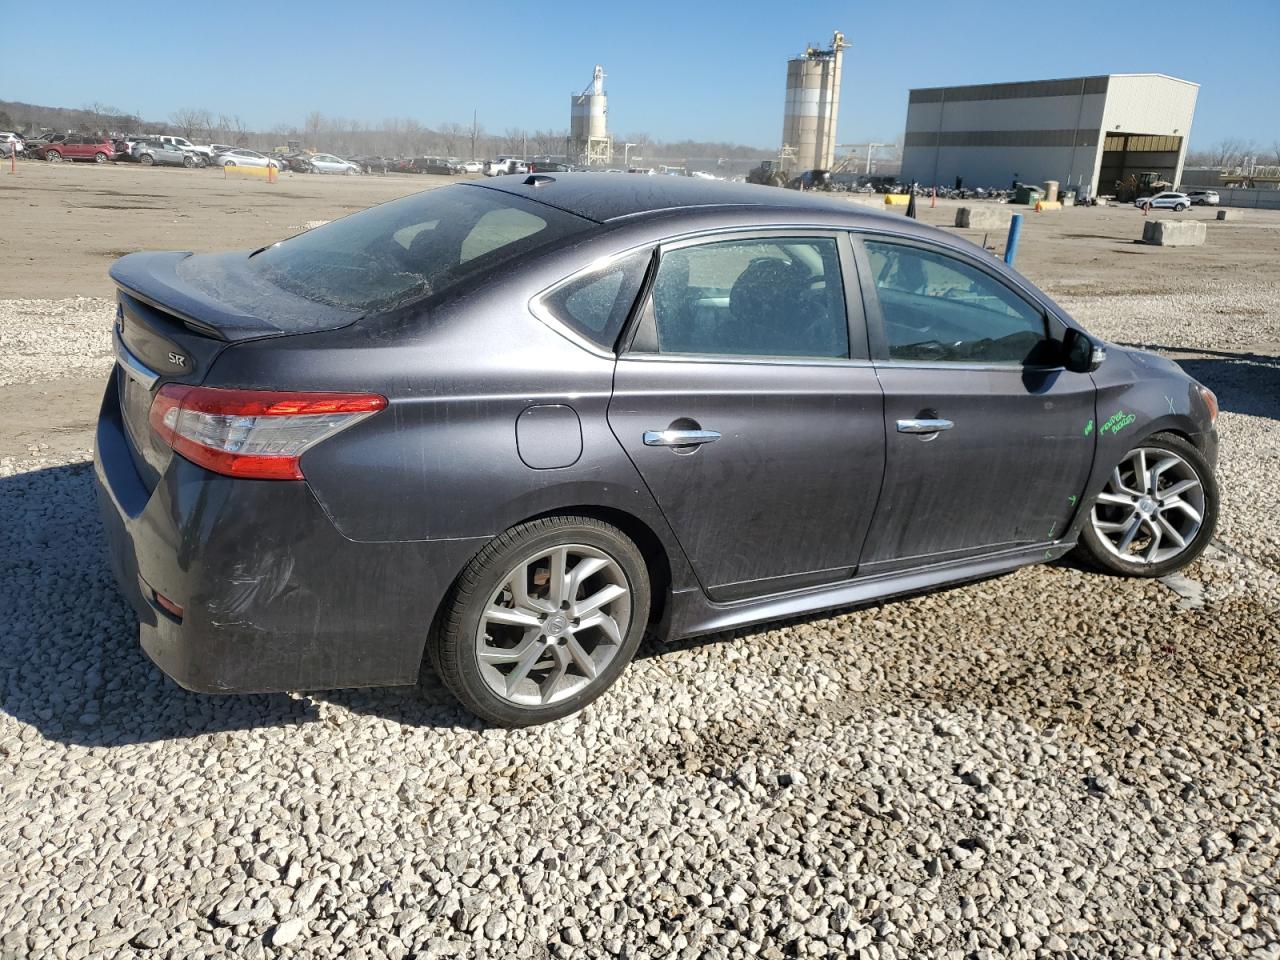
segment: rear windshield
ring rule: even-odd
[[[466,278],[512,258],[589,229],[595,223],[563,211],[491,189],[458,185],[425,192],[370,208],[269,247],[251,258],[250,263],[269,282],[303,298],[369,313],[380,311],[445,291]]]

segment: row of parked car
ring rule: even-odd
[[[184,137],[173,135],[149,135],[136,137],[110,138],[95,135],[53,134],[46,137],[26,139],[14,133],[0,131],[0,154],[14,153],[52,162],[83,160],[104,163],[108,161],[191,167],[218,166],[269,167],[301,173],[353,174],[399,172],[444,175],[454,175],[483,172],[484,162],[428,156],[407,158],[364,156],[347,159],[330,154],[301,151],[264,153],[246,148],[222,144],[197,145]]]
[[[449,176],[482,173],[488,176],[523,173],[569,172],[575,168],[565,163],[547,158],[524,159],[504,155],[490,161],[469,160],[432,156],[401,158],[378,156],[360,156],[347,159],[329,154],[302,151],[265,153],[224,144],[197,145],[178,135],[151,135],[111,139],[92,135],[58,134],[27,140],[0,130],[0,152],[6,152],[5,145],[20,154],[48,161],[136,162],[146,165],[197,167],[268,167],[302,173],[360,174],[398,172]],[[644,167],[631,167],[607,171],[655,175],[659,171]]]

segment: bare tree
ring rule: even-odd
[[[323,114],[318,111],[312,111],[306,115],[303,128],[307,141],[306,147],[313,148],[327,125]]]
[[[196,139],[203,135],[212,136],[214,125],[213,117],[207,109],[199,108],[184,108],[170,114],[170,121],[187,139]]]
[[[468,134],[468,130],[462,124],[454,122],[447,122],[440,125],[438,132],[445,156],[456,156],[460,144]]]
[[[530,151],[536,155],[550,156],[563,154],[566,148],[568,132],[564,130],[548,130],[537,130],[529,136]]]
[[[518,155],[522,157],[527,155],[529,136],[526,129],[515,127],[508,127],[502,137],[502,152],[511,155]]]
[[[1236,165],[1241,160],[1246,145],[1240,139],[1228,138],[1218,142],[1210,148],[1209,153],[1212,166],[1226,167]]]

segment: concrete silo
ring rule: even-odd
[[[783,166],[796,173],[814,169],[831,169],[834,165],[843,52],[847,45],[843,33],[835,31],[830,48],[824,49],[809,47],[802,56],[788,61],[782,156]]]
[[[581,93],[571,97],[571,115],[569,141],[569,158],[572,162],[587,165],[606,165],[612,162],[612,140],[607,131],[607,97],[604,90],[604,72],[602,66],[595,65],[592,83]]]

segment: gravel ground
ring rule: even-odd
[[[648,646],[614,691],[579,717],[523,732],[480,729],[429,677],[419,689],[222,698],[187,694],[163,678],[136,646],[136,625],[103,564],[86,444],[0,460],[0,957],[858,957],[862,958],[1215,957],[1280,958],[1280,510],[1280,374],[1277,363],[1280,286],[1237,282],[1157,295],[1050,290],[1100,335],[1162,349],[1220,392],[1224,504],[1218,544],[1174,585],[1101,577],[1065,563],[865,610],[667,647]],[[101,300],[0,302],[0,385],[105,374],[110,306]]]

